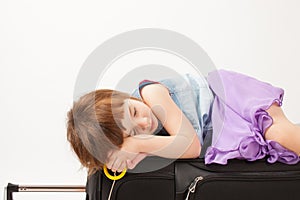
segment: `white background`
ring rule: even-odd
[[[115,1],[99,1],[55,0],[51,1],[29,0],[25,1],[17,0],[1,0],[0,5],[0,133],[0,168],[0,195],[3,196],[3,189],[8,182],[19,184],[61,184],[84,185],[86,180],[86,171],[80,169],[80,165],[66,140],[66,113],[72,104],[74,86],[77,75],[84,61],[93,50],[103,42],[116,35],[128,31],[140,28],[159,28],[172,30],[183,34],[195,41],[206,51],[218,68],[224,68],[244,73],[284,88],[286,93],[283,107],[288,117],[294,122],[300,122],[300,108],[298,104],[300,97],[299,89],[300,71],[300,1],[294,0],[233,0],[187,1],[161,0],[143,1],[139,0]],[[30,198],[26,195],[16,195],[16,199],[42,199],[30,193]],[[84,194],[72,196],[68,199],[84,199]],[[67,199],[60,195],[54,196],[48,199]]]

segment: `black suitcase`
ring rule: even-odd
[[[199,159],[180,159],[173,162],[169,160],[156,157],[149,157],[136,167],[145,170],[145,167],[158,164],[162,165],[166,163],[170,163],[161,169],[150,172],[138,173],[132,173],[128,172],[122,179],[116,181],[115,184],[104,175],[103,171],[98,171],[88,178],[86,186],[86,200],[183,200],[244,200],[264,200],[268,199],[275,200],[300,200],[300,162],[296,165],[288,165],[280,163],[269,164],[265,159],[253,162],[249,162],[242,160],[232,160],[225,166],[216,164],[204,165],[203,154],[210,141],[211,140],[206,138],[205,143],[202,149],[203,150]]]

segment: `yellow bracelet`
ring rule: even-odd
[[[112,176],[111,173],[110,175],[107,168],[105,164],[103,167],[104,174],[105,174],[107,178],[110,178],[108,179],[115,181],[113,180],[118,180],[122,178],[123,178],[123,177],[126,173],[127,169],[126,171],[126,167],[119,175],[115,176],[116,175]]]

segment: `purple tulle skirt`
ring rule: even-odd
[[[295,153],[285,148],[278,143],[274,141],[265,140],[264,135],[267,128],[272,125],[272,119],[266,111],[273,103],[277,103],[281,107],[284,93],[283,89],[275,87],[269,84],[245,75],[234,72],[222,70],[218,70],[210,73],[207,78],[209,84],[215,96],[212,113],[213,135],[212,144],[207,150],[204,163],[208,164],[212,163],[227,164],[227,161],[234,158],[252,161],[267,157],[268,162],[273,163],[277,161],[289,164],[294,164],[300,161],[299,156]]]

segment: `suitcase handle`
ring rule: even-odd
[[[18,185],[10,183],[9,182],[6,188],[6,200],[13,200],[13,193],[16,192],[85,192],[85,186],[77,185],[78,186],[74,185]]]
[[[118,180],[122,178],[123,178],[126,173],[127,169],[125,168],[119,175],[113,174],[115,175],[112,175],[109,173],[107,168],[105,164],[103,167],[103,171],[107,178],[108,178],[113,181]]]

